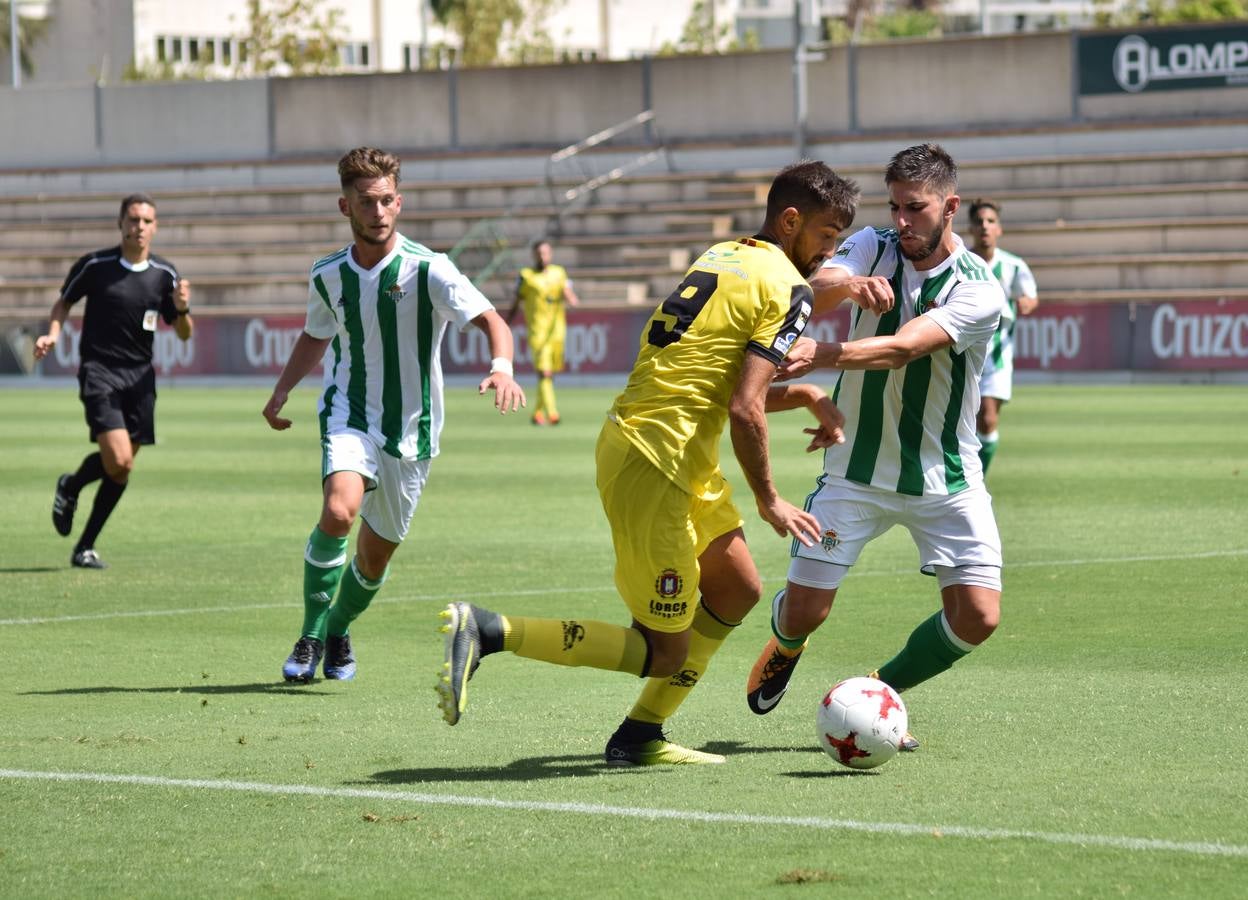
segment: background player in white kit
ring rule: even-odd
[[[443,417],[443,388],[439,347],[448,323],[464,329],[471,323],[486,334],[493,360],[490,375],[479,384],[480,394],[493,389],[495,406],[504,413],[525,404],[524,393],[512,378],[512,334],[494,308],[447,257],[403,237],[395,226],[403,202],[398,190],[400,164],[397,156],[364,146],[348,152],[337,164],[343,193],[338,208],[350,220],[354,243],[312,265],[307,322],[262,413],[273,429],[285,430],[292,422],[279,416],[291,389],[325,357],[324,390],[318,406],[322,445],[323,508],[304,551],[304,619],[301,634],[282,670],[286,681],[310,682],[324,655],[324,675],[332,679],[351,679],[357,671],[347,626],[365,610],[385,579],[390,558],[406,534],[438,446]],[[347,539],[358,514],[362,519],[354,559],[347,565]]]
[[[966,249],[951,227],[959,206],[956,164],[940,146],[925,143],[902,151],[892,158],[885,174],[894,229],[864,229],[849,237],[813,280],[818,312],[851,297],[862,308],[854,310],[849,341],[822,343],[800,338],[781,367],[781,377],[795,377],[820,366],[842,369],[833,399],[846,417],[844,443],[826,447],[823,471],[806,506],[820,521],[823,539],[812,547],[794,546],[787,585],[772,602],[772,636],[749,675],[746,699],[755,714],[769,713],[782,697],[808,637],[826,619],[840,584],[866,543],[898,524],[907,526],[919,550],[921,572],[937,576],[943,607],[916,628],[901,651],[878,670],[878,677],[901,692],[945,670],[992,634],[999,622],[1001,551],[990,499],[984,487],[975,434],[979,374],[1005,301],[1001,289],[981,259]],[[919,744],[908,734],[903,749],[915,750]]]
[[[1030,315],[1038,305],[1036,282],[1030,269],[1022,258],[999,247],[998,243],[1002,233],[999,204],[990,199],[978,198],[969,205],[969,217],[972,248],[986,263],[1005,291],[1007,303],[998,328],[991,341],[980,381],[981,404],[977,417],[977,433],[981,446],[979,454],[985,475],[995,454],[998,444],[998,421],[1001,407],[1011,400],[1014,351],[1014,329],[1018,315]]]

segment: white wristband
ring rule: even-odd
[[[514,369],[512,361],[506,358],[498,357],[491,360],[490,374],[501,373],[514,377]]]

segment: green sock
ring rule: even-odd
[[[891,660],[879,669],[879,678],[899,692],[919,684],[948,669],[958,660],[965,656],[973,647],[953,635],[947,624],[942,610],[928,618],[913,631],[903,649]]]
[[[979,435],[981,446],[979,451],[979,455],[984,473],[986,474],[997,450],[998,444],[998,432],[995,431],[988,435]]]
[[[350,624],[364,612],[387,577],[388,569],[375,581],[370,581],[361,576],[354,559],[343,575],[336,602],[329,611],[327,623],[327,633],[336,636],[347,635]]]
[[[346,559],[347,537],[337,538],[325,534],[317,526],[311,534],[305,550],[303,595],[305,611],[301,635],[325,640],[325,620],[344,568]]]

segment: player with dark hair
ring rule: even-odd
[[[840,584],[866,544],[898,523],[908,528],[919,550],[921,572],[937,577],[943,607],[920,624],[897,655],[879,669],[877,677],[901,692],[946,670],[990,636],[999,622],[1002,560],[998,532],[980,464],[975,431],[979,376],[1005,301],[999,285],[980,258],[966,249],[951,227],[959,207],[956,163],[939,145],[923,144],[898,152],[884,172],[894,229],[866,228],[850,236],[812,281],[819,310],[852,298],[864,308],[855,312],[848,341],[823,343],[801,338],[781,368],[782,377],[795,377],[822,366],[841,370],[834,397],[846,416],[845,442],[826,449],[823,470],[805,506],[820,523],[820,539],[812,545],[794,544],[786,587],[772,600],[772,633],[747,680],[747,702],[753,713],[767,714],[780,702],[811,633],[826,620]],[[919,743],[908,734],[902,749],[915,750]]]
[[[509,324],[514,320],[517,310],[523,309],[532,364],[538,376],[538,398],[532,421],[536,426],[557,425],[560,421],[553,384],[553,376],[564,368],[563,352],[566,333],[566,306],[576,307],[580,302],[564,267],[554,264],[551,242],[543,237],[532,244],[533,266],[521,268],[518,276],[513,303],[505,319]]]
[[[85,255],[73,263],[51,311],[48,332],[35,340],[34,359],[43,359],[56,344],[72,305],[83,298],[88,300],[83,318],[78,379],[90,438],[99,449],[85,457],[76,472],[61,475],[56,484],[52,513],[54,527],[61,536],[69,536],[81,490],[92,483],[100,481],[88,520],[70,556],[72,566],[93,569],[108,568],[95,550],[96,540],[127,487],[140,446],[155,443],[156,380],[153,365],[153,340],[159,320],[173,326],[180,340],[190,340],[194,325],[189,313],[190,283],[180,277],[171,263],[150,251],[157,228],[156,204],[147,194],[135,193],[121,200],[118,222],[121,244]]]
[[[456,725],[466,708],[466,685],[483,656],[502,651],[551,663],[625,672],[648,679],[639,699],[605,747],[606,763],[617,766],[722,763],[723,756],[689,749],[667,741],[661,729],[706,671],[710,658],[758,600],[762,584],[743,537],[743,521],[719,466],[718,449],[725,424],[761,517],[777,532],[807,546],[819,538],[816,519],[779,496],[771,476],[765,411],[807,406],[817,417],[827,441],[838,437],[841,416],[821,390],[809,385],[771,387],[775,371],[805,327],[814,300],[806,278],[817,271],[856,212],[859,190],[820,162],[805,161],[785,169],[773,181],[766,218],[758,235],[715,245],[701,255],[643,328],[638,356],[624,391],[616,399],[601,430],[596,450],[597,485],[615,543],[615,584],[633,621],[627,626],[597,621],[531,618],[498,614],[464,602],[451,603],[444,611],[445,657],[438,684],[445,721]]]
[[[444,410],[440,347],[447,326],[476,327],[486,335],[492,356],[491,373],[478,385],[481,395],[492,390],[495,406],[502,414],[524,405],[524,394],[512,377],[512,334],[489,302],[446,257],[404,237],[396,228],[402,205],[399,158],[385,151],[361,146],[345,154],[337,165],[342,191],[337,208],[349,222],[354,242],[312,264],[306,323],[262,413],[273,430],[289,429],[292,420],[279,416],[291,390],[321,361],[324,366],[324,387],[318,406],[322,451],[322,511],[304,550],[304,617],[300,635],[282,669],[284,680],[308,683],[324,659],[324,677],[342,681],[355,677],[357,665],[348,630],[351,623],[364,612],[386,579],[390,559],[406,535],[438,448]],[[358,516],[361,520],[353,559],[348,563],[347,539]]]
[[[998,246],[1002,231],[1000,205],[992,199],[978,198],[970,204],[969,215],[972,248],[988,265],[1005,292],[1007,304],[996,332],[993,337],[980,379],[981,404],[977,416],[977,433],[981,446],[979,453],[985,475],[995,455],[999,441],[998,428],[1000,409],[1011,400],[1014,352],[1014,329],[1018,315],[1030,315],[1038,306],[1036,281],[1027,263],[1020,257]]]

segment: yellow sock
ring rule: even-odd
[[[712,656],[735,627],[718,619],[699,603],[692,625],[690,645],[687,657],[679,672],[672,676],[648,679],[627,718],[655,724],[662,724],[674,714],[706,671]]]
[[[541,377],[538,382],[538,411],[544,410],[550,417],[558,417],[552,377]]]
[[[520,656],[566,666],[582,666],[641,675],[646,664],[648,649],[644,636],[635,629],[597,621],[580,621],[506,616],[503,621],[504,634],[503,648]]]

